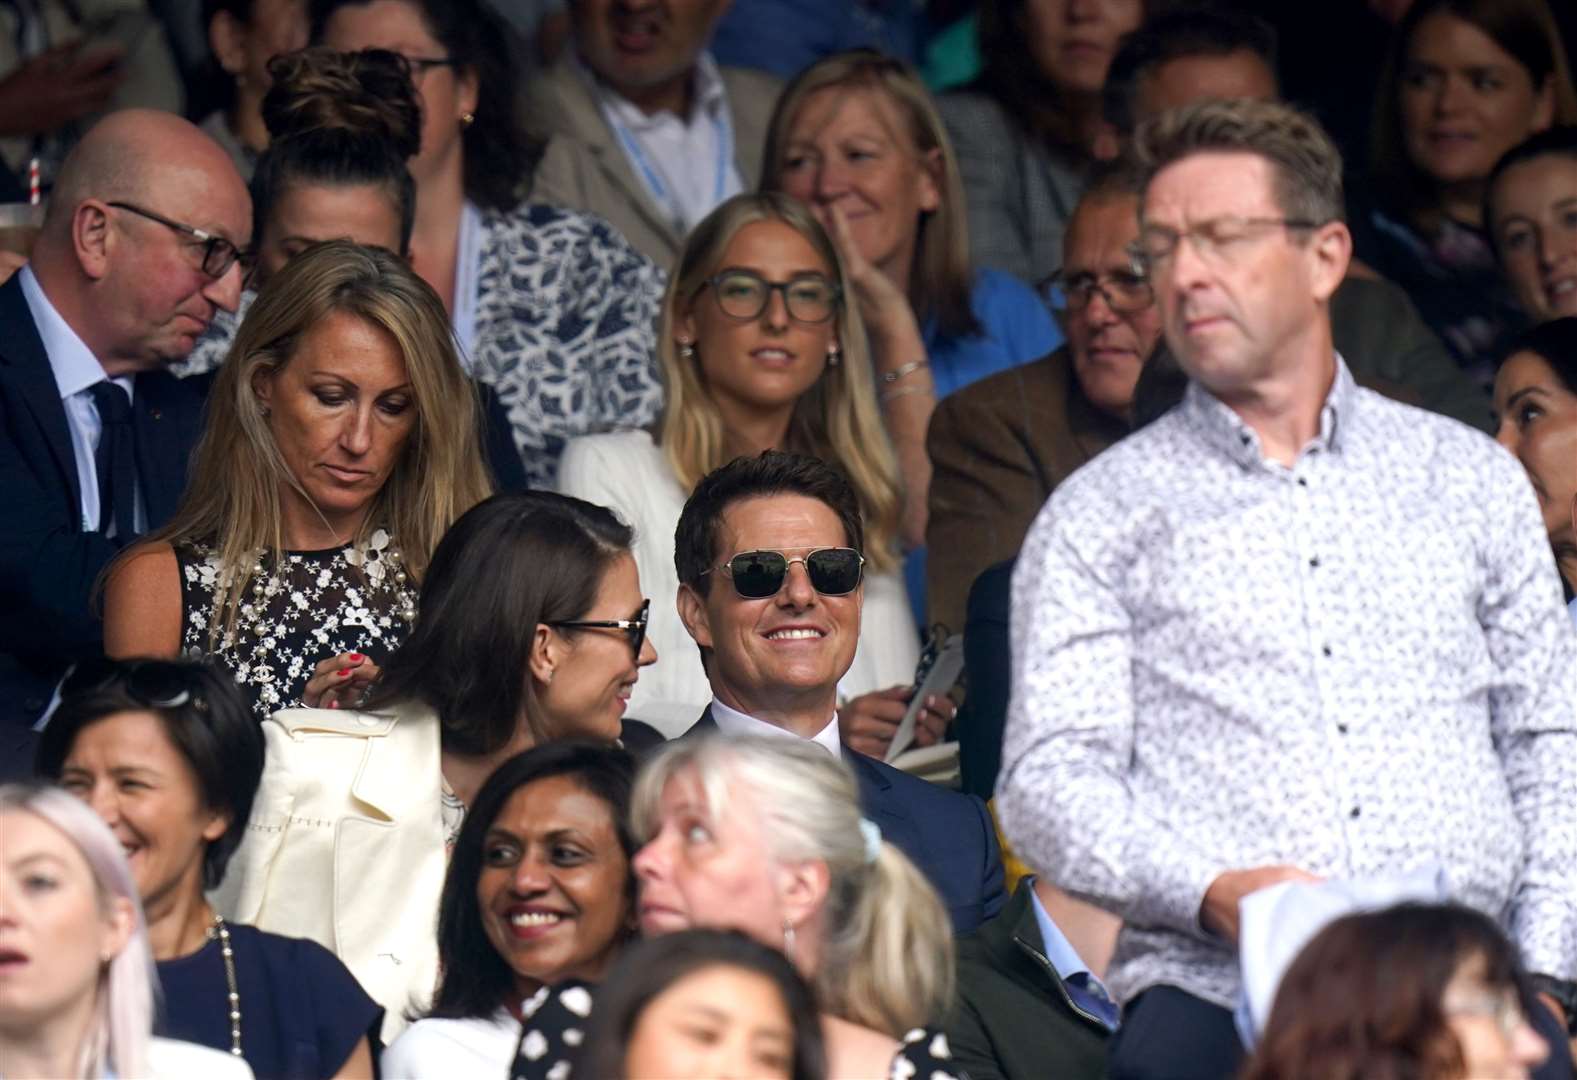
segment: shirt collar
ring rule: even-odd
[[[1257,467],[1264,461],[1258,434],[1233,410],[1194,379],[1190,379],[1184,394],[1183,410],[1208,440],[1243,465]],[[1318,449],[1339,453],[1341,447],[1340,438],[1351,416],[1356,394],[1356,384],[1342,356],[1336,352],[1335,376],[1321,411],[1319,433],[1303,450]]]
[[[700,117],[716,118],[727,105],[727,94],[718,66],[709,51],[702,51],[692,71],[694,81],[691,116],[677,118],[687,127]],[[633,132],[649,130],[675,114],[663,110],[650,116],[615,91],[572,51],[571,62],[574,68],[622,123]]]
[[[69,398],[108,378],[104,367],[46,297],[30,266],[24,265],[18,274],[21,287],[52,369],[62,400]],[[131,380],[114,380],[129,389]]]
[[[726,705],[714,696],[710,704],[711,714],[720,731],[727,735],[768,736],[799,738],[795,733],[745,714]],[[825,748],[836,759],[841,760],[841,740],[839,735],[837,714],[834,710],[830,722],[810,740]]]
[[[1080,973],[1087,975],[1093,982],[1097,980],[1082,959],[1057,926],[1042,904],[1033,886],[1033,879],[1028,879],[1021,887],[1029,889],[1032,908],[1042,940],[1045,957],[1052,965],[1061,980],[1065,982],[1073,976]]]

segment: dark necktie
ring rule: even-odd
[[[107,533],[112,521],[121,542],[126,543],[134,537],[135,471],[131,404],[127,391],[107,379],[89,387],[101,422],[101,432],[95,459],[100,495],[100,531]]]

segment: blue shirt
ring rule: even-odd
[[[1026,882],[1022,887],[1030,889],[1030,900],[1042,941],[1045,956],[1074,999],[1094,997],[1111,1000],[1103,984],[1089,969],[1072,945],[1067,940],[1044,907],[1031,882]],[[1116,1030],[1117,1023],[1104,1009],[1092,1008],[1091,1012],[1106,1023],[1109,1030]],[[1098,990],[1098,994],[1092,995],[1092,990]]]

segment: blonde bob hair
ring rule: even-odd
[[[808,974],[824,1012],[900,1038],[909,1030],[939,1021],[952,1000],[954,975],[953,930],[946,909],[931,884],[900,850],[883,840],[873,862],[868,859],[857,788],[852,774],[822,748],[802,739],[711,735],[668,742],[642,769],[632,799],[632,825],[638,841],[647,842],[659,828],[661,794],[675,777],[693,777],[701,791],[708,819],[717,822],[738,811],[729,800],[744,797],[758,815],[766,846],[760,855],[776,863],[819,861],[827,867],[829,884],[820,914],[820,969]]]
[[[867,339],[857,306],[848,299],[849,284],[836,249],[822,226],[801,202],[779,193],[747,193],[728,199],[697,225],[688,237],[664,296],[658,334],[658,354],[667,402],[659,423],[659,442],[682,488],[688,493],[707,475],[733,458],[722,415],[708,388],[698,357],[681,357],[676,340],[680,320],[689,312],[708,278],[718,271],[724,252],[743,226],[764,221],[781,221],[805,238],[829,268],[840,293],[834,324],[842,363],[828,365],[821,378],[795,402],[785,449],[834,463],[845,473],[858,498],[868,537],[866,556],[878,571],[896,567],[901,497],[896,459],[884,431],[875,396],[875,380]],[[697,340],[693,351],[703,353],[708,343]]]
[[[401,259],[381,249],[338,240],[315,245],[295,257],[265,284],[247,314],[211,390],[206,427],[197,448],[185,497],[171,523],[148,538],[151,542],[212,543],[226,572],[210,625],[211,641],[232,628],[246,589],[259,570],[258,553],[264,550],[277,566],[285,560],[282,505],[287,486],[310,503],[309,496],[277,446],[257,391],[258,382],[278,374],[291,360],[303,335],[333,313],[348,313],[388,333],[398,345],[412,389],[416,420],[400,457],[352,543],[361,548],[379,526],[393,533],[409,573],[419,581],[440,538],[458,516],[491,493],[492,485],[479,445],[479,400],[461,366],[442,301]]]
[[[940,194],[937,210],[923,214],[918,224],[908,298],[921,324],[933,317],[940,332],[952,338],[978,334],[981,328],[971,302],[973,275],[970,256],[965,194],[956,158],[944,124],[923,81],[911,66],[874,50],[858,49],[830,55],[802,71],[781,93],[768,128],[762,174],[762,188],[780,191],[788,154],[788,141],[795,119],[808,98],[821,90],[840,89],[846,94],[863,90],[880,92],[895,106],[917,155],[916,167],[929,170]]]

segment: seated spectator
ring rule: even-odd
[[[1484,220],[1488,238],[1522,308],[1535,323],[1577,315],[1577,125],[1549,129],[1512,148],[1498,161],[1486,184]]]
[[[940,100],[940,107],[958,157],[966,193],[973,262],[1032,281],[1040,281],[1060,266],[1065,225],[1071,216],[1088,166],[1102,141],[1101,91],[1121,37],[1140,26],[1153,0],[982,0],[979,11],[979,47],[984,66],[977,82]]]
[[[686,235],[727,198],[756,187],[764,135],[781,83],[766,74],[743,68],[720,68],[706,49],[716,23],[728,5],[714,0],[633,9],[611,0],[569,0],[572,34],[565,56],[525,87],[524,109],[547,144],[530,189],[533,200],[587,211],[607,220],[636,248],[661,267],[674,265]]]
[[[597,983],[634,929],[634,879],[629,865],[636,848],[627,823],[635,766],[624,750],[574,743],[547,743],[504,762],[482,785],[455,842],[438,913],[438,957],[440,978],[432,1005],[389,1048],[381,1061],[384,1075],[403,1078],[506,1075],[519,1040],[522,1004],[543,988],[569,980]]]
[[[925,448],[925,434],[935,402],[979,379],[1044,355],[1060,344],[1061,335],[1029,287],[1005,273],[970,269],[963,189],[947,133],[923,84],[910,68],[871,52],[853,52],[829,58],[799,75],[780,99],[769,134],[763,186],[798,197],[813,208],[838,247],[871,344],[885,421],[896,448],[905,491],[904,542],[916,550],[923,544],[930,463]],[[924,552],[910,556],[905,574],[918,620],[926,612]]]
[[[382,248],[408,259],[416,205],[416,188],[405,161],[420,148],[421,116],[407,62],[398,54],[377,50],[347,54],[317,46],[274,59],[269,66],[271,84],[260,108],[271,142],[257,163],[252,180],[255,263],[236,312],[218,314],[189,357],[174,369],[183,376],[215,369],[231,351],[238,328],[260,289],[291,257],[318,242],[340,238]],[[484,408],[484,438],[490,465],[500,490],[522,490],[528,485],[507,415],[490,385],[477,383]]]
[[[0,922],[0,949],[8,958],[5,982],[0,989],[0,1059],[10,1077],[147,1077],[153,1080],[180,1080],[199,1076],[216,1080],[249,1080],[254,1075],[245,1062],[209,1047],[151,1037],[157,987],[148,939],[131,872],[119,841],[88,807],[55,788],[15,784],[0,785],[0,895],[5,917]]]
[[[69,663],[102,651],[102,628],[91,596],[100,573],[138,535],[168,523],[183,493],[188,461],[202,424],[203,385],[178,382],[164,368],[186,356],[219,309],[234,310],[241,290],[240,251],[249,243],[250,219],[246,190],[226,155],[194,126],[172,115],[128,110],[101,122],[84,137],[63,168],[29,264],[0,288],[0,505],[6,508],[0,527],[0,714],[4,739],[0,775],[21,774],[32,760],[30,732]]]
[[[1165,112],[1206,98],[1279,100],[1277,39],[1274,30],[1256,15],[1194,5],[1159,15],[1124,40],[1111,66],[1104,92],[1103,112],[1114,136],[1113,150],[1130,144],[1137,126]],[[1400,288],[1354,263],[1331,302],[1331,317],[1336,346],[1360,383],[1488,431],[1489,414],[1487,389],[1463,370]]]
[[[399,1033],[407,1009],[424,1010],[438,975],[434,933],[446,858],[484,781],[500,763],[533,746],[555,739],[586,738],[611,742],[619,737],[626,698],[642,667],[657,659],[644,637],[646,615],[626,527],[600,507],[544,492],[494,496],[462,516],[440,542],[422,586],[422,615],[370,694],[329,697],[329,708],[282,710],[263,725],[268,757],[245,840],[219,893],[218,910],[228,918],[307,936],[332,948],[387,1012],[384,1038]],[[348,669],[335,675],[336,687],[351,687]]]
[[[1048,883],[1031,876],[1021,878],[1013,896],[1000,914],[958,941],[958,993],[945,1027],[956,1060],[972,1080],[1032,1080],[1037,1077],[1097,1078],[1106,1076],[1107,1041],[1118,1020],[1118,1009],[1101,982],[1055,921],[1051,911],[1069,900]]]
[[[1529,136],[1552,125],[1577,123],[1577,99],[1559,37],[1543,0],[1417,0],[1399,25],[1382,82],[1372,133],[1371,166],[1375,205],[1356,215],[1358,255],[1377,272],[1402,286],[1466,371],[1486,388],[1493,379],[1493,358],[1524,319],[1494,264],[1483,217],[1484,184],[1499,157]]]
[[[416,590],[439,538],[460,514],[491,492],[478,444],[476,399],[458,363],[438,299],[404,262],[384,250],[336,241],[313,247],[271,278],[241,327],[229,361],[219,369],[187,492],[174,519],[126,553],[110,571],[105,593],[105,649],[111,656],[207,655],[225,666],[247,693],[258,719],[301,700],[320,658],[352,652],[380,663],[404,640],[415,617]]]
[[[906,855],[885,839],[878,825],[862,816],[854,780],[837,760],[809,743],[769,737],[726,738],[714,736],[670,743],[642,769],[634,799],[634,831],[643,845],[636,857],[641,930],[648,937],[701,927],[738,930],[783,952],[817,991],[831,1077],[919,1076],[947,1080],[963,1076],[953,1065],[945,1036],[935,1028],[952,996],[953,956],[947,918],[939,896]]]
[[[270,133],[263,118],[262,103],[272,81],[270,61],[275,57],[303,48],[308,40],[306,0],[205,0],[206,36],[214,60],[225,78],[228,102],[202,120],[200,127],[228,152],[244,180],[250,180],[259,155],[269,143]]]
[[[697,1077],[759,1077],[780,1080],[819,1080],[826,1076],[826,1052],[812,990],[783,954],[740,933],[697,929],[669,933],[632,945],[618,961],[597,1000],[574,1074],[616,1080],[692,1080]]]
[[[1524,1078],[1551,1053],[1543,1038],[1529,1026],[1527,1009],[1543,1008],[1524,991],[1525,976],[1514,947],[1490,918],[1476,911],[1452,905],[1405,904],[1383,910],[1346,916],[1328,925],[1305,946],[1284,974],[1260,1045],[1242,1075],[1243,1080],[1366,1080],[1377,1077],[1415,1077],[1419,1080],[1465,1080],[1469,1078]]]
[[[92,806],[125,849],[141,900],[162,994],[160,1033],[241,1056],[259,1077],[371,1078],[381,1011],[340,962],[317,942],[269,933],[222,918],[203,895],[218,886],[244,833],[263,768],[264,740],[239,691],[226,675],[200,664],[157,661],[98,661],[82,665],[66,679],[63,701],[42,735],[37,771]]]
[[[659,351],[668,401],[656,438],[642,430],[574,439],[564,453],[559,488],[613,509],[636,528],[636,560],[656,608],[652,634],[665,663],[635,689],[631,713],[675,736],[690,727],[712,697],[706,670],[674,609],[681,584],[674,570],[674,531],[686,501],[699,479],[735,457],[777,448],[821,457],[851,476],[871,532],[865,614],[857,662],[840,684],[851,713],[891,711],[893,688],[911,680],[919,650],[897,566],[898,485],[893,457],[879,430],[869,355],[859,316],[829,237],[801,204],[777,195],[742,195],[727,202],[691,233],[664,300]]]
[[[515,116],[515,71],[508,61],[507,37],[495,15],[477,0],[311,0],[313,41],[339,50],[384,49],[406,57],[422,114],[420,150],[409,164],[417,192],[410,247],[410,264],[443,300],[469,373],[496,391],[506,410],[532,486],[551,487],[564,442],[573,435],[647,425],[662,405],[652,337],[663,283],[662,273],[603,221],[585,213],[518,201],[533,151]]]
[[[851,744],[865,726],[893,728],[879,717],[850,724],[838,709],[837,684],[849,669],[860,633],[863,598],[864,527],[854,491],[836,470],[814,459],[768,451],[755,458],[740,458],[706,476],[688,498],[676,532],[675,559],[680,585],[677,609],[692,639],[701,650],[714,697],[688,735],[717,731],[811,741],[844,763],[856,779],[864,813],[921,869],[941,895],[958,932],[970,931],[1003,904],[1002,869],[994,830],[981,800],[942,789],[868,757]]]
[[[1062,269],[1056,277],[1056,294],[1063,304],[1068,344],[1039,360],[990,376],[940,403],[930,423],[927,446],[933,465],[928,522],[929,621],[962,632],[969,589],[984,569],[1015,556],[1040,507],[1063,479],[1130,431],[1134,388],[1142,368],[1160,337],[1160,320],[1148,280],[1133,268],[1128,249],[1138,236],[1138,182],[1131,172],[1113,168],[1097,177],[1081,197],[1063,237]]]
[[[1526,470],[1538,500],[1567,599],[1577,617],[1577,530],[1572,511],[1577,495],[1577,317],[1566,317],[1542,324],[1515,339],[1498,372],[1495,385],[1495,404],[1498,421],[1497,440],[1519,458]]]

